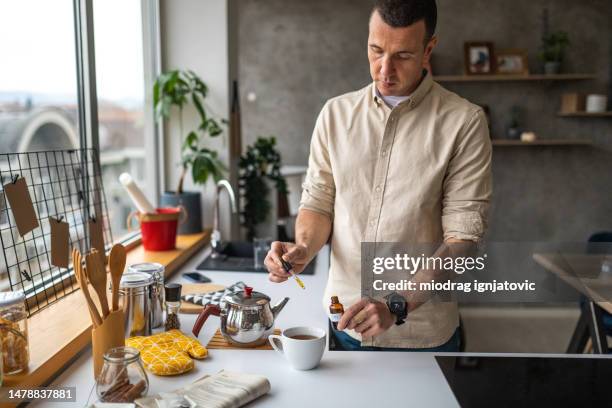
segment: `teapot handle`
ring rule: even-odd
[[[211,305],[209,304],[201,311],[193,327],[192,332],[197,339],[199,334],[202,327],[207,319],[211,314],[215,316],[219,316],[221,311],[218,305]]]

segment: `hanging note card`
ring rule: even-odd
[[[102,262],[104,264],[106,263],[103,230],[103,223],[102,218],[94,218],[89,220],[89,225],[90,243],[91,249],[96,249],[100,253]]]
[[[51,263],[56,266],[64,268],[67,268],[69,264],[69,223],[58,220],[52,217],[49,217],[49,222],[51,229]]]
[[[23,236],[39,226],[37,216],[29,193],[27,184],[25,179],[21,177],[14,182],[10,182],[4,185],[4,190],[12,211],[19,234]]]

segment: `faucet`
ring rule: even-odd
[[[237,211],[235,196],[234,192],[228,180],[223,179],[218,181],[216,185],[216,196],[214,205],[213,224],[213,231],[211,237],[211,245],[212,249],[211,258],[215,259],[221,256],[222,244],[221,234],[219,228],[219,199],[221,191],[224,187],[226,189],[230,199],[231,210],[234,215]]]

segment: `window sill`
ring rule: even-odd
[[[80,291],[76,291],[32,316],[28,321],[30,360],[28,372],[17,375],[5,377],[2,385],[9,387],[33,387],[42,386],[50,382],[62,368],[69,364],[76,355],[91,343],[90,331],[92,326],[85,299]],[[177,249],[171,251],[155,252],[146,252],[141,244],[128,250],[127,265],[141,262],[158,262],[165,265],[165,277],[172,276],[194,253],[208,244],[210,240],[210,230],[199,234],[177,236]]]

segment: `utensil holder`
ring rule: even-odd
[[[102,325],[99,326],[92,329],[92,350],[94,362],[94,377],[97,379],[104,364],[103,356],[109,349],[126,345],[125,344],[124,331],[124,316],[123,311],[120,310],[116,311],[111,311],[107,318],[103,320]]]

